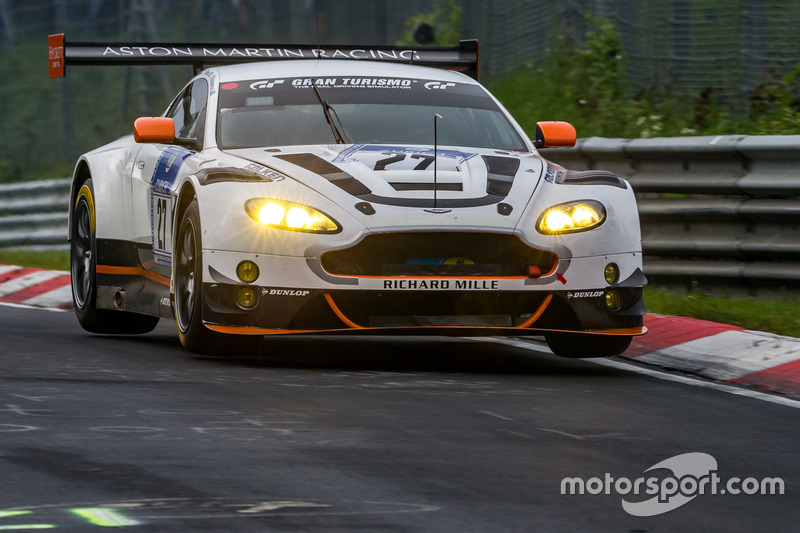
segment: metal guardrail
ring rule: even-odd
[[[0,247],[35,246],[67,246],[68,209],[71,179],[59,179],[0,185]]]
[[[705,292],[762,295],[793,291],[800,287],[800,135],[794,136],[716,136],[627,140],[600,138],[580,139],[575,148],[543,150],[545,158],[572,169],[608,169],[629,180],[636,194],[641,221],[645,273],[651,283],[689,290],[699,287]]]
[[[645,272],[651,283],[685,289],[702,288],[704,292],[763,294],[800,288],[800,140],[799,136],[732,136],[635,139],[582,138],[574,148],[541,150],[545,157],[568,168],[577,170],[606,169],[628,179],[636,192],[641,221]],[[0,246],[65,245],[70,179],[61,179],[0,186]]]

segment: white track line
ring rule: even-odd
[[[668,381],[676,382],[720,391],[795,408],[800,408],[800,401],[785,397],[761,392],[754,390],[721,383],[711,382],[679,375],[671,374],[652,369],[640,367],[636,365],[619,361],[607,359],[595,359],[588,361],[590,362],[604,366],[626,370]]]
[[[750,389],[673,374],[620,361],[608,359],[595,358],[593,359],[585,359],[586,362],[637,373],[663,380],[710,389],[795,408],[800,408],[800,401],[785,397],[766,393]],[[533,351],[549,351],[545,343],[528,342],[513,339],[499,338],[484,338],[480,340],[495,342]]]
[[[55,312],[65,312],[72,311],[67,309],[51,308],[32,306],[28,305],[5,302],[0,302],[0,306],[4,306],[23,309],[32,309],[48,311]]]

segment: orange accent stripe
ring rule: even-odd
[[[647,331],[647,327],[643,326],[637,326],[637,327],[614,329],[605,330],[587,331],[579,331],[575,333],[593,334],[604,335],[612,335],[635,336],[644,335]]]
[[[292,330],[270,329],[242,326],[228,326],[212,324],[204,324],[205,327],[213,331],[221,333],[232,334],[257,335],[284,334],[291,334],[314,333],[322,330]]]
[[[360,326],[349,319],[344,314],[338,307],[333,300],[329,293],[325,293],[324,296],[329,305],[338,318],[344,323],[351,328],[360,329],[365,329]]]
[[[383,275],[379,276],[375,275],[345,275],[332,273],[325,270],[326,274],[336,277],[362,279],[447,279],[488,279],[511,280],[527,279],[531,276],[456,276],[458,275],[444,276],[433,275],[425,276],[387,276]],[[556,259],[551,269],[534,279],[540,279],[551,275],[556,272],[558,265],[558,259]]]
[[[397,330],[406,330],[418,329],[422,330],[439,329],[458,330],[456,329],[473,330],[477,329],[486,330],[497,330],[501,332],[519,328],[495,327],[455,326],[418,326],[410,327],[406,326],[384,327],[362,327],[358,326],[347,329],[301,330],[268,329],[243,326],[228,326],[212,324],[203,324],[206,328],[219,333],[253,335],[281,335],[327,333],[343,333],[352,332],[354,328],[364,332],[374,331]],[[530,330],[543,333],[548,332],[573,333],[605,335],[629,335],[633,336],[642,335],[647,332],[647,327],[639,327],[620,329],[592,331],[571,331],[544,329],[536,329]]]
[[[548,294],[534,314],[527,320],[521,324],[515,327],[518,329],[524,329],[529,327],[538,320],[545,310],[553,298],[553,294]]]
[[[142,276],[163,285],[168,286],[170,285],[170,278],[165,276],[160,275],[140,267],[125,267],[105,265],[96,265],[96,272],[100,274],[129,275],[134,276]]]
[[[360,275],[354,276],[335,274],[325,271],[332,276],[345,278],[368,279],[450,279],[513,279],[527,279],[527,276],[390,276]]]

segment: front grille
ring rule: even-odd
[[[525,321],[538,309],[546,295],[537,291],[502,292],[498,291],[427,291],[423,293],[415,291],[340,291],[332,298],[343,314],[358,325],[376,327],[421,326],[455,326],[514,327]]]
[[[331,274],[346,276],[404,276],[429,277],[456,276],[460,277],[483,276],[528,276],[530,266],[537,266],[543,274],[549,272],[554,268],[557,258],[550,252],[532,248],[513,235],[470,232],[421,232],[417,233],[390,233],[370,235],[351,248],[324,253],[321,259],[323,268]]]

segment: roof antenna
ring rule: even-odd
[[[433,205],[434,209],[437,208],[437,195],[438,191],[437,178],[437,171],[438,141],[438,131],[437,124],[438,120],[443,118],[440,114],[436,113],[434,116],[434,203]]]

